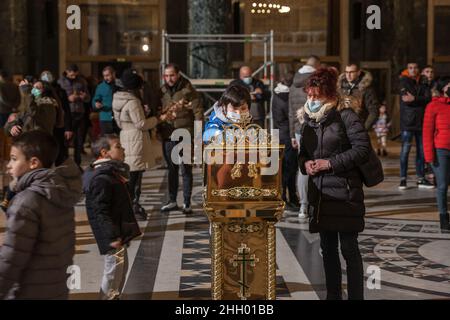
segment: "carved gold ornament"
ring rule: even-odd
[[[253,233],[258,232],[262,230],[262,225],[257,223],[250,224],[234,223],[229,225],[228,226],[228,231],[235,233]]]
[[[224,197],[231,198],[237,200],[253,199],[266,198],[272,198],[277,197],[279,193],[277,189],[263,189],[251,187],[234,187],[236,188],[226,189],[212,190],[212,195],[218,197]]]

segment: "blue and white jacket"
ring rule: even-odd
[[[214,106],[214,110],[211,115],[209,120],[206,124],[205,129],[203,135],[203,143],[207,144],[211,143],[212,139],[223,132],[224,128],[225,127],[231,124],[231,120],[227,119],[222,109],[217,102]]]

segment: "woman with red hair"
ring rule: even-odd
[[[340,242],[341,252],[346,262],[348,283],[348,297],[352,300],[364,300],[364,282],[363,263],[358,244],[358,234],[364,230],[364,218],[365,212],[363,182],[358,167],[368,160],[371,146],[369,136],[357,114],[338,99],[337,90],[337,73],[335,68],[325,68],[317,71],[311,76],[305,88],[308,98],[306,105],[298,113],[299,119],[303,126],[299,162],[301,172],[310,176],[309,183],[308,198],[312,215],[310,219],[310,233],[320,233],[328,300],[342,300],[342,273],[338,247]]]

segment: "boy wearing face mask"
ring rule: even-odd
[[[214,110],[211,115],[209,121],[207,122],[203,136],[203,140],[206,145],[212,142],[213,138],[219,135],[223,132],[224,128],[233,124],[251,120],[251,116],[249,111],[249,107],[251,103],[251,97],[249,91],[244,87],[239,85],[235,85],[229,87],[222,96],[220,100],[213,106]]]
[[[263,129],[265,126],[266,111],[264,104],[264,95],[265,87],[262,81],[258,80],[253,77],[253,72],[251,68],[247,66],[243,66],[240,70],[240,79],[234,81],[229,85],[232,86],[241,85],[249,90],[251,99],[251,103],[249,105],[251,115],[254,123],[260,125]]]

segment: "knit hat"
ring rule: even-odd
[[[143,84],[143,80],[141,76],[140,77],[135,69],[128,69],[123,72],[121,79],[122,84],[125,89],[129,90],[133,90],[141,88]]]

